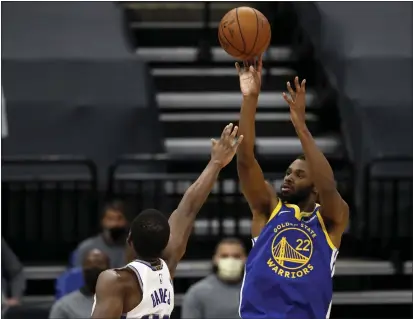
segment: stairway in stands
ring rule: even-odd
[[[163,125],[167,152],[173,154],[209,154],[211,137],[218,136],[225,125],[230,122],[238,122],[241,96],[233,59],[219,47],[217,37],[217,26],[221,17],[230,9],[242,3],[211,3],[211,29],[207,37],[213,47],[212,51],[213,61],[209,63],[197,62],[198,46],[202,31],[202,13],[203,3],[133,3],[126,4],[131,27],[137,44],[137,54],[149,62],[158,94],[157,99],[161,112],[160,119]],[[273,38],[265,63],[264,81],[259,103],[259,110],[257,116],[257,151],[261,154],[281,154],[293,157],[301,152],[301,147],[289,119],[288,108],[281,95],[287,80],[291,80],[297,73],[296,62],[288,42],[293,31],[294,20],[284,14],[277,24],[273,25]],[[306,80],[309,83],[307,121],[312,133],[317,137],[317,142],[330,157],[341,156],[341,144],[334,132],[329,132],[324,129],[318,114],[320,109],[317,94],[312,88],[312,81],[311,77]],[[281,34],[276,30],[283,30]]]

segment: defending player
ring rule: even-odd
[[[174,304],[174,292],[172,284],[172,279],[178,263],[184,255],[189,237],[197,214],[207,198],[222,168],[228,164],[234,156],[237,148],[243,140],[243,136],[237,137],[238,127],[229,124],[224,129],[219,141],[212,140],[211,160],[197,180],[188,188],[176,210],[172,213],[168,221],[163,214],[154,209],[146,210],[137,216],[132,223],[127,242],[131,253],[130,260],[134,260],[124,268],[104,271],[99,277],[96,288],[95,302],[92,312],[92,318],[107,319],[121,318],[136,319],[142,318],[165,319],[170,317]]]
[[[243,96],[239,125],[241,134],[246,137],[237,152],[237,165],[243,193],[246,198],[253,213],[252,226],[253,247],[247,260],[240,300],[240,318],[305,319],[319,319],[329,317],[332,297],[332,278],[341,238],[349,219],[349,211],[348,206],[337,191],[332,169],[327,160],[317,146],[305,123],[305,80],[300,84],[297,76],[295,80],[295,93],[288,82],[287,87],[292,98],[283,95],[290,107],[291,120],[304,150],[304,155],[294,160],[286,170],[284,181],[278,195],[265,180],[263,173],[254,156],[255,126],[255,117],[261,81],[262,58],[259,58],[257,69],[236,65],[240,78],[240,85]],[[320,205],[316,202],[316,198],[320,199]]]

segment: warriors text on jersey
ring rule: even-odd
[[[121,319],[169,319],[174,307],[174,293],[172,281],[170,273],[166,263],[162,259],[160,265],[155,267],[145,261],[135,260],[127,265],[126,267],[132,270],[136,275],[137,279],[142,291],[142,300],[138,306],[137,306],[129,312],[122,315]]]
[[[246,263],[240,301],[240,318],[245,319],[253,318],[290,319],[320,319],[329,317],[333,290],[332,285],[335,263],[338,251],[331,242],[319,211],[320,206],[317,204],[313,212],[307,213],[301,212],[297,205],[284,204],[279,201],[268,222],[261,232],[258,238],[253,239],[253,246]]]

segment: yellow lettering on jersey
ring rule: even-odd
[[[307,225],[303,223],[296,223],[286,222],[278,225],[274,228],[274,236],[271,247],[271,253],[272,257],[267,260],[267,266],[272,270],[274,274],[285,278],[298,279],[307,275],[314,269],[314,266],[310,263],[313,253],[314,246],[313,241],[317,234]]]

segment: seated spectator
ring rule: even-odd
[[[98,277],[101,272],[109,268],[109,257],[96,248],[87,253],[84,259],[82,267],[85,284],[85,286],[80,289],[69,294],[63,297],[53,304],[49,315],[49,319],[67,319],[90,318],[91,313],[94,300],[95,288]]]
[[[239,318],[238,309],[241,284],[246,256],[246,251],[241,241],[235,238],[225,238],[217,246],[215,255],[213,257],[213,273],[190,287],[184,297],[182,308],[181,319],[188,319]]]
[[[80,267],[84,258],[85,253],[93,249],[98,249],[104,253],[109,257],[111,268],[118,268],[126,265],[125,252],[126,239],[128,230],[128,223],[125,214],[125,208],[123,202],[116,200],[108,203],[104,206],[101,222],[102,232],[96,236],[87,239],[80,243],[76,251],[73,266]]]
[[[1,257],[2,287],[2,304],[5,307],[9,307],[19,305],[24,292],[26,287],[26,280],[23,271],[23,266],[18,258],[10,248],[4,239],[2,237],[1,242]]]

